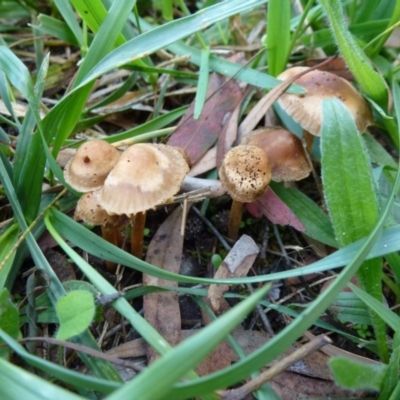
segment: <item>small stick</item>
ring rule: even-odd
[[[284,371],[289,367],[327,344],[332,343],[331,339],[324,335],[320,335],[300,348],[296,350],[291,354],[260,374],[260,375],[239,388],[220,392],[220,398],[223,400],[240,400],[246,398],[246,396],[262,387],[267,382],[271,380],[276,376]]]

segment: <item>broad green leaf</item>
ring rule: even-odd
[[[345,59],[348,66],[362,90],[365,94],[386,110],[388,98],[386,85],[383,79],[373,68],[370,62],[349,31],[347,27],[343,13],[341,0],[319,0],[324,9],[328,17],[333,35],[341,53]]]
[[[363,363],[342,357],[335,357],[330,359],[329,366],[333,374],[336,383],[341,387],[354,390],[359,389],[380,390],[382,386],[387,367],[385,364],[371,364]]]
[[[382,319],[394,330],[396,331],[400,330],[400,317],[388,308],[389,307],[384,306],[382,302],[378,301],[368,293],[353,284],[349,283],[348,285],[357,296],[369,307],[374,310],[376,314],[379,314]]]
[[[396,395],[395,390],[396,384],[398,387],[399,381],[400,353],[400,331],[397,327],[393,340],[392,348],[392,352],[389,363],[380,394],[379,400],[387,400],[385,399],[395,400],[397,396]],[[392,392],[393,397],[389,397]]]
[[[194,367],[226,337],[233,328],[241,322],[244,318],[257,304],[266,294],[271,287],[268,285],[250,296],[224,314],[211,324],[202,329],[201,331],[183,342],[156,361],[136,378],[122,387],[109,396],[108,400],[125,399],[135,399],[150,400],[165,399],[165,396],[172,387],[174,383],[184,376],[190,369]],[[157,376],[157,385],[154,385],[154,376]]]
[[[273,190],[279,197],[291,210],[301,222],[306,229],[305,233],[312,238],[333,247],[338,247],[331,223],[326,213],[324,213],[319,206],[302,192],[296,189],[291,189],[285,188],[280,184],[272,183],[271,186]]]
[[[354,121],[345,105],[337,99],[324,101],[323,106],[323,120],[321,132],[321,153],[322,175],[325,196],[328,209],[339,245],[343,247],[369,234],[378,220],[378,205],[373,184],[372,172],[366,150]],[[378,259],[366,261],[357,274],[362,288],[378,299],[382,299],[381,278],[382,261]],[[371,317],[382,360],[387,360],[388,355],[387,350],[385,327],[379,316],[371,312]]]
[[[8,334],[15,339],[19,337],[19,312],[16,306],[12,302],[9,293],[7,289],[2,289],[0,292],[0,329]],[[8,358],[9,354],[9,348],[0,347],[0,358]],[[4,344],[2,340],[0,340],[0,345]]]
[[[332,314],[336,316],[338,320],[344,323],[349,323],[366,325],[370,325],[371,321],[367,306],[353,293],[349,292],[341,292],[336,298],[332,305],[329,308]]]
[[[269,73],[273,76],[277,76],[285,69],[290,50],[290,31],[291,9],[291,0],[269,0],[267,14],[267,33],[266,40],[268,67]]]
[[[89,292],[85,290],[74,290],[59,298],[56,304],[56,310],[60,324],[59,329],[55,337],[60,340],[65,340],[82,333],[89,327],[93,320],[95,312],[95,307],[93,295]]]
[[[377,201],[374,189],[370,164],[361,137],[349,112],[342,102],[335,100],[326,100],[323,105],[323,120],[321,138],[321,151],[322,177],[327,205],[332,222],[339,245],[343,247],[369,234],[378,219],[378,210]]]
[[[0,358],[0,374],[1,378],[0,391],[0,398],[10,400],[19,400],[23,399],[36,400],[52,400],[56,399],[71,400],[83,400],[83,398],[52,383],[8,362]]]

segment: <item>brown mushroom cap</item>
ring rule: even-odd
[[[100,194],[100,190],[94,191],[83,194],[77,203],[74,215],[74,220],[82,220],[87,223],[91,225],[99,225],[103,226],[107,225],[114,226],[121,226],[124,222],[124,218],[120,216],[108,214],[104,208],[99,204]]]
[[[292,133],[280,127],[265,127],[254,131],[244,137],[241,144],[248,145],[253,145],[259,147],[265,151],[271,167],[271,179],[274,181],[297,181],[305,178],[311,173],[311,168],[308,162],[300,139]]]
[[[366,101],[348,81],[332,73],[318,70],[313,70],[306,74],[295,80],[296,84],[300,85],[306,89],[307,93],[300,95],[286,93],[282,94],[278,101],[279,105],[297,122],[307,131],[316,136],[320,136],[322,117],[322,101],[331,98],[336,98],[342,101],[351,113],[360,132],[364,132],[373,122],[371,111]],[[308,67],[293,67],[280,74],[277,78],[284,81],[289,79],[298,74],[309,69]]]
[[[189,169],[188,165],[179,151],[171,146],[156,144],[143,143],[130,146],[122,153],[117,163],[108,176],[101,191],[100,204],[111,214],[121,214],[132,215],[153,208],[158,204],[168,201],[171,197],[179,191],[181,184]]]
[[[219,171],[221,183],[226,187],[228,193],[234,201],[243,202],[251,202],[257,200],[263,193],[266,189],[271,179],[271,169],[265,152],[260,147],[249,145],[240,145],[230,150],[226,155]]]
[[[64,172],[64,178],[69,185],[76,190],[82,192],[87,192],[97,190],[101,188],[107,176],[116,163],[119,158],[120,154],[114,147],[107,142],[103,140],[96,139],[85,143],[81,145],[73,157],[69,161],[65,167]]]

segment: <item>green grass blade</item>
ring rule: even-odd
[[[159,278],[174,281],[192,283],[221,283],[236,284],[245,283],[266,282],[325,271],[340,267],[350,262],[364,244],[365,238],[340,250],[319,261],[304,267],[297,268],[293,270],[252,277],[234,278],[219,280],[201,278],[179,275],[167,272],[143,261],[116,247],[82,226],[64,214],[52,208],[48,213],[48,217],[57,232],[68,240],[77,245],[83,250],[101,259],[108,260],[115,262]],[[381,237],[373,248],[367,258],[373,258],[398,251],[400,250],[400,244],[398,237],[400,234],[400,224],[385,230]]]
[[[72,0],[73,5],[79,11],[82,18],[85,19],[92,15],[93,10],[99,11],[104,9],[106,15],[101,21],[101,25],[93,31],[97,33],[96,34],[74,80],[74,87],[78,86],[90,70],[95,67],[104,56],[106,56],[116,43],[121,44],[126,41],[120,33],[123,28],[134,5],[137,0],[125,0],[113,2],[108,14],[100,0]]]
[[[58,39],[66,42],[79,47],[80,44],[77,39],[73,32],[67,24],[55,18],[51,17],[47,15],[39,15],[38,18],[39,26],[38,24],[37,29],[44,33],[52,36]]]
[[[83,79],[79,84],[84,85],[111,70],[144,57],[149,54],[176,41],[188,36],[221,20],[266,2],[266,0],[251,0],[244,3],[240,0],[232,0],[228,2],[218,3],[192,15],[167,23],[141,35],[127,42],[113,51],[94,67]]]
[[[320,2],[324,9],[328,17],[333,35],[341,53],[345,59],[348,66],[362,90],[365,94],[385,109],[387,108],[388,95],[385,83],[383,79],[372,67],[370,62],[349,31],[346,25],[340,0],[321,0]]]
[[[165,396],[172,387],[174,383],[185,375],[187,371],[195,366],[225,338],[233,328],[241,322],[244,318],[257,304],[265,295],[271,287],[267,286],[256,292],[227,312],[211,324],[202,329],[199,333],[187,339],[154,363],[131,382],[116,391],[108,397],[108,400],[127,399],[137,399],[150,400],[165,399]],[[157,376],[158,385],[154,385],[154,376]]]
[[[208,45],[202,52],[199,76],[196,94],[195,100],[194,115],[193,114],[194,119],[198,119],[200,115],[203,108],[206,97],[208,85],[209,77],[209,66],[210,48]]]
[[[54,2],[58,10],[62,16],[64,20],[75,37],[77,43],[81,48],[84,44],[83,33],[81,27],[80,27],[77,19],[73,9],[70,3],[62,0],[55,0]]]
[[[38,369],[66,383],[74,386],[107,394],[120,387],[121,383],[97,378],[89,375],[85,375],[80,372],[77,372],[71,369],[61,367],[61,366],[46,360],[40,357],[35,356],[26,351],[24,347],[14,340],[2,330],[0,330],[0,337],[9,347],[13,351],[17,354],[27,363],[33,367]]]
[[[14,224],[10,225],[6,230],[1,233],[0,240],[0,291],[4,288],[8,276],[13,264],[15,253],[11,253],[11,252],[18,240],[18,232],[19,234],[18,224]],[[8,258],[6,261],[6,256]]]
[[[83,398],[66,390],[48,382],[48,381],[38,377],[0,358],[0,374],[1,378],[0,391],[0,397],[9,400],[19,400],[23,399],[38,400],[52,400],[56,399],[71,400],[82,400]]]
[[[269,73],[273,76],[277,76],[285,69],[290,50],[290,32],[291,10],[291,4],[290,0],[269,0],[268,4],[267,19],[267,33],[266,40],[268,67]]]

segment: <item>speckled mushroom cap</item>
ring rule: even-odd
[[[104,208],[99,204],[100,194],[100,190],[96,190],[96,191],[84,193],[78,201],[76,207],[74,215],[74,219],[78,221],[81,220],[91,225],[99,225],[103,226],[107,225],[112,226],[120,226],[124,224],[125,218],[121,216],[117,215],[112,215],[108,214]]]
[[[307,93],[300,95],[285,93],[279,98],[278,103],[287,113],[307,131],[316,136],[320,136],[322,117],[322,101],[331,98],[336,98],[342,101],[351,113],[360,132],[364,132],[373,122],[371,111],[366,101],[348,81],[334,74],[328,72],[317,70],[313,70],[293,82],[302,86],[307,90]],[[302,72],[309,69],[308,67],[293,67],[280,74],[277,78],[284,81],[289,79]]]
[[[263,193],[266,189],[271,179],[271,169],[265,152],[260,147],[249,145],[240,145],[230,150],[226,155],[219,171],[221,183],[226,187],[228,193],[234,201],[243,202],[251,202],[257,200]]]
[[[64,178],[71,187],[80,192],[87,192],[97,190],[101,188],[107,176],[116,163],[119,158],[120,154],[114,147],[104,140],[96,139],[87,142],[81,145],[73,157],[67,163],[64,170]]]
[[[297,181],[305,178],[311,173],[311,168],[306,158],[301,140],[294,134],[280,127],[267,127],[258,129],[243,137],[242,144],[247,145],[253,145],[259,147],[265,151],[271,167],[271,179],[274,181]]]
[[[152,144],[144,143],[130,146],[123,153],[115,166],[108,176],[101,191],[100,204],[111,214],[121,214],[132,215],[152,208],[161,203],[166,202],[179,191],[181,183],[188,172],[189,168],[181,153],[175,147],[159,144]]]

